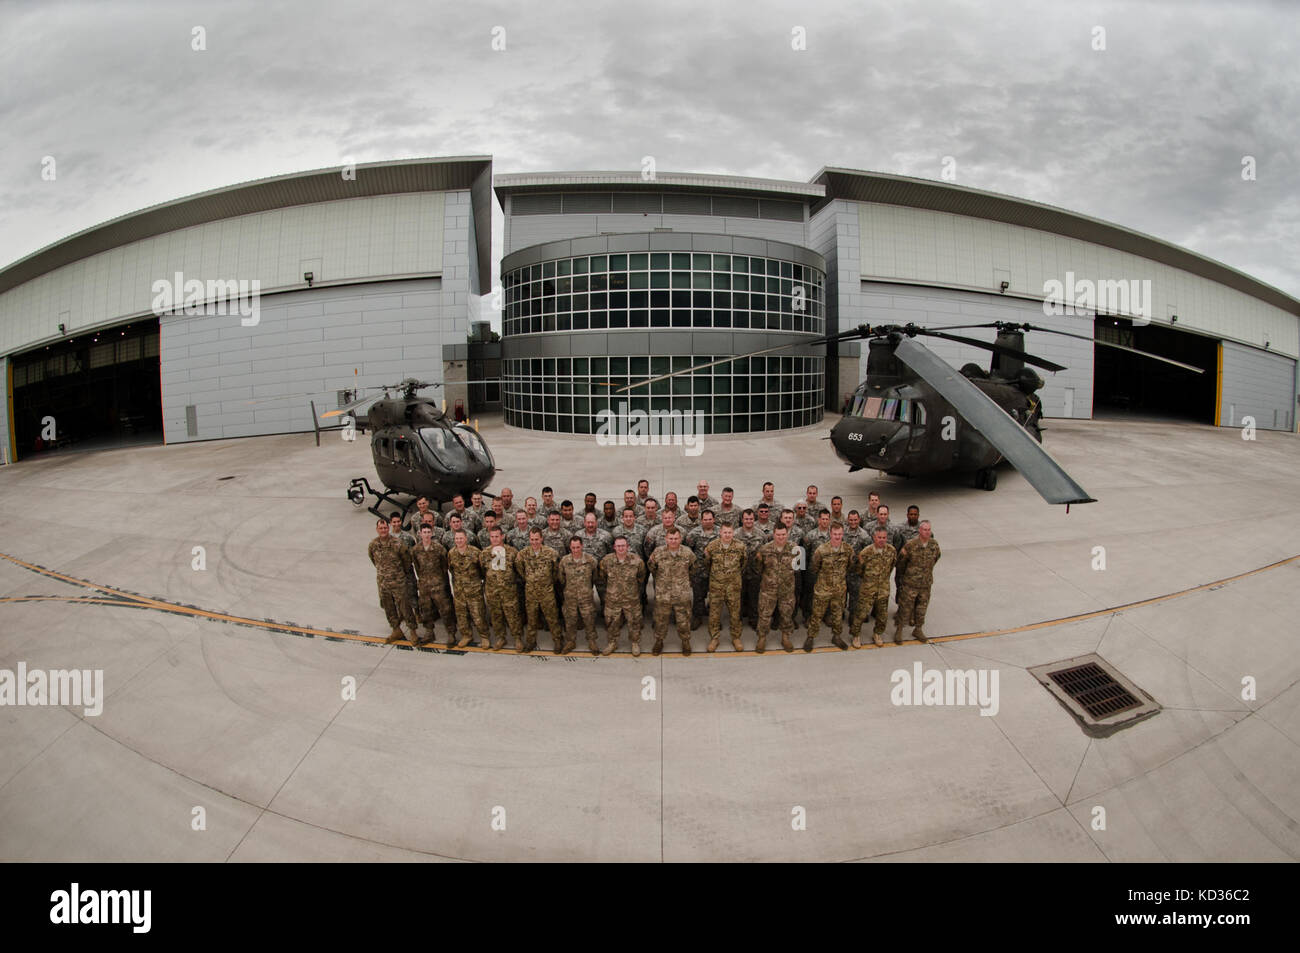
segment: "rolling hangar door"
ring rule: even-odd
[[[1221,386],[1217,424],[1229,427],[1241,426],[1246,415],[1253,417],[1257,429],[1292,431],[1295,426],[1296,394],[1296,361],[1284,355],[1225,341],[1222,346]]]
[[[103,449],[145,443],[163,443],[160,377],[158,320],[154,318],[84,334],[27,352],[10,356],[13,390],[12,411],[18,460],[64,448]]]
[[[1128,319],[1097,315],[1094,327],[1094,339],[1139,350],[1201,368],[1201,374],[1111,347],[1095,345],[1094,414],[1103,416],[1124,415],[1128,412],[1212,424],[1215,420],[1218,341],[1214,338],[1160,325],[1134,324]]]

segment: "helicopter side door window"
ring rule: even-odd
[[[399,439],[394,442],[394,452],[393,457],[394,461],[397,465],[411,468],[411,456],[409,443],[403,439]]]

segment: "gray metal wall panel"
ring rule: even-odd
[[[13,463],[15,454],[14,449],[11,445],[11,436],[9,428],[8,396],[9,364],[9,357],[2,357],[0,361],[0,462]]]
[[[1086,317],[1044,315],[1042,305],[1020,299],[943,289],[862,281],[858,298],[871,300],[870,306],[856,301],[853,306],[854,322],[841,322],[842,331],[861,321],[869,324],[914,323],[924,326],[945,326],[982,323],[994,320],[1025,322],[1075,333],[1092,334],[1092,318]],[[1040,393],[1046,417],[1092,418],[1093,344],[1071,338],[1030,332],[1026,337],[1026,347],[1031,353],[1065,366],[1066,370],[1054,373],[1036,369],[1046,382]],[[991,353],[982,349],[940,339],[924,338],[921,343],[957,368],[970,361],[988,369]],[[992,343],[996,336],[994,329],[973,329],[960,334]],[[866,375],[867,350],[865,346],[859,362],[859,383]],[[848,381],[840,381],[840,391],[852,390]]]
[[[167,442],[307,431],[313,427],[308,402],[314,398],[319,409],[334,407],[338,390],[389,384],[409,375],[433,382],[442,380],[441,346],[464,342],[464,322],[446,319],[441,278],[413,281],[319,288],[263,297],[261,303],[258,325],[243,328],[239,316],[164,316],[160,321],[160,338],[164,429]],[[194,406],[195,436],[188,433],[186,407]],[[287,399],[248,404],[248,400],[283,394]]]
[[[1286,356],[1229,342],[1223,342],[1222,388],[1220,422],[1222,426],[1239,427],[1246,416],[1254,417],[1256,429],[1290,431],[1294,429],[1296,401],[1296,362]]]

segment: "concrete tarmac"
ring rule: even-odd
[[[375,519],[343,497],[352,476],[374,477],[368,443],[310,434],[60,455],[0,469],[0,671],[103,670],[102,713],[86,714],[84,705],[0,705],[0,860],[463,860],[1282,861],[1300,858],[1300,678],[1295,593],[1300,590],[1300,437],[1137,420],[1049,421],[1044,445],[1099,502],[1070,508],[1049,506],[1010,468],[990,493],[954,478],[908,480],[846,470],[824,439],[835,417],[823,426],[775,438],[706,440],[698,457],[678,447],[598,447],[593,440],[536,437],[484,419],[482,430],[518,502],[547,482],[579,504],[587,489],[614,501],[641,476],[685,499],[701,476],[750,505],[767,479],[788,506],[811,484],[861,510],[876,489],[899,517],[915,502],[943,547],[925,632],[941,641],[839,652],[823,627],[816,653],[749,652],[705,654],[703,626],[687,659],[670,633],[664,657],[422,651],[380,644],[387,633],[366,551]],[[1105,738],[1091,738],[1026,669],[1096,651],[1163,706],[1157,715]],[[924,669],[975,669],[998,673],[996,715],[972,705],[894,705],[893,673]]]

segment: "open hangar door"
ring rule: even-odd
[[[1094,416],[1103,417],[1122,415],[1149,416],[1214,424],[1217,392],[1218,339],[1159,325],[1134,325],[1128,319],[1098,316],[1095,321],[1094,335],[1097,340],[1126,346],[1202,368],[1200,374],[1111,347],[1094,345]]]
[[[13,380],[13,416],[18,460],[62,449],[90,450],[163,442],[159,354],[159,331],[156,317],[89,333],[10,357]]]
[[[1296,361],[1290,357],[1262,349],[1225,341],[1222,345],[1221,386],[1217,423],[1222,426],[1241,427],[1244,417],[1253,417],[1256,429],[1292,431],[1295,426],[1296,394]]]

